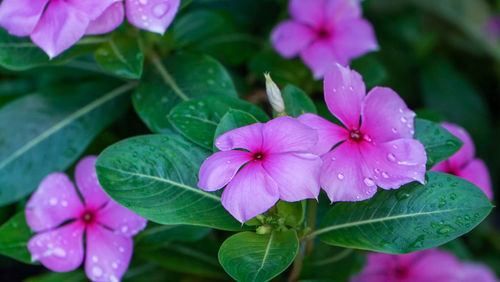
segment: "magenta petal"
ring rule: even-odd
[[[448,160],[450,167],[455,170],[459,170],[463,166],[473,159],[475,153],[475,149],[473,141],[470,135],[461,127],[457,125],[449,123],[441,123],[440,125],[447,129],[451,133],[460,139],[464,143],[460,150],[451,157]]]
[[[83,260],[83,239],[84,225],[77,221],[51,231],[40,233],[31,238],[27,245],[32,257],[32,261],[40,261],[44,266],[53,271],[60,272],[65,272],[73,270],[79,267]]]
[[[316,35],[315,31],[309,27],[303,24],[293,21],[285,21],[277,26],[271,33],[271,40],[274,47],[280,55],[286,58],[291,58],[297,56],[303,49],[309,45]]]
[[[132,256],[133,248],[133,242],[131,238],[120,234],[116,234],[108,230],[97,225],[95,225],[87,229],[87,240],[86,249],[85,270],[87,277],[93,281],[101,281],[118,282],[126,271]]]
[[[347,128],[351,130],[360,128],[359,127],[362,105],[365,98],[366,89],[364,83],[360,74],[355,71],[349,69],[349,67],[344,67],[338,64],[334,64],[329,70],[325,76],[324,83],[325,100],[331,113],[341,121]]]
[[[398,256],[394,255],[379,253],[368,253],[366,259],[366,263],[362,271],[356,276],[349,281],[352,282],[386,282],[394,280],[395,273],[391,273],[398,267]]]
[[[296,119],[286,116],[282,116],[265,123],[262,129],[263,135],[263,149],[264,153],[275,153],[299,151],[307,151],[312,148],[318,142],[318,136],[316,131],[300,122]]]
[[[363,109],[362,118],[361,132],[369,136],[375,142],[385,142],[402,138],[413,138],[414,130],[414,123],[415,113],[408,108],[405,103],[396,92],[389,88],[381,87],[374,87],[369,93],[366,98]]]
[[[66,174],[62,173],[52,173],[43,179],[38,188],[33,194],[27,204],[25,212],[27,222],[31,229],[36,232],[50,229],[58,226],[64,222],[78,217],[84,208],[73,184]]]
[[[165,32],[167,28],[173,20],[178,10],[180,4],[180,0],[126,0],[126,8],[127,18],[130,23],[138,28],[161,34]]]
[[[336,26],[336,24],[346,20],[353,19],[361,17],[362,13],[360,2],[362,0],[328,0],[326,10],[327,22],[332,26]]]
[[[89,35],[102,34],[107,33],[115,29],[123,22],[124,16],[124,7],[122,2],[116,2],[106,9],[101,16],[94,20],[90,22],[87,28],[85,33]]]
[[[409,281],[455,281],[456,273],[460,270],[461,266],[460,262],[450,253],[442,251],[438,249],[431,249],[414,253],[414,258],[409,266],[409,270],[407,276]]]
[[[84,199],[86,206],[93,209],[99,209],[110,200],[109,196],[106,194],[100,185],[97,176],[95,166],[96,160],[97,162],[97,157],[93,156],[88,156],[80,160],[75,169],[75,177],[76,183]]]
[[[469,162],[466,166],[461,169],[457,171],[457,176],[458,176],[473,183],[483,191],[490,200],[494,199],[493,198],[493,193],[490,174],[486,165],[482,160],[478,159],[474,159]]]
[[[372,25],[367,21],[363,19],[352,19],[354,20],[344,21],[338,24],[335,28],[334,37],[332,41],[337,56],[344,59],[344,61],[349,61],[353,58],[361,56],[367,53],[378,49],[378,45]]]
[[[254,124],[235,129],[225,133],[218,137],[215,142],[215,146],[222,151],[226,151],[234,149],[245,149],[253,152],[261,149],[262,145],[262,122]]]
[[[329,68],[336,63],[339,59],[334,52],[334,49],[329,41],[325,40],[317,40],[308,47],[301,51],[301,57],[304,62],[312,71],[315,79],[319,79],[323,77]]]
[[[293,19],[298,21],[309,25],[313,27],[319,28],[323,24],[326,5],[325,0],[290,0],[289,5],[289,11]]]
[[[0,5],[0,25],[4,28],[11,34],[18,36],[29,36],[38,22],[43,12],[45,7],[49,0],[3,0]]]
[[[314,114],[307,113],[298,117],[298,120],[302,123],[316,130],[318,135],[318,141],[316,145],[311,149],[309,151],[314,154],[318,155],[322,155],[330,151],[333,147],[339,143],[348,139],[349,132],[344,128],[333,123],[319,116]]]
[[[86,1],[78,0],[64,0],[66,3],[80,10],[81,11],[85,12],[90,20],[94,20],[96,19],[103,14],[103,12],[115,2],[122,1],[118,0],[84,0]]]
[[[350,141],[346,141],[330,152],[322,156],[323,165],[320,177],[321,186],[326,192],[329,198],[332,202],[341,201],[360,201],[370,198],[376,193],[377,189],[372,177],[372,174],[360,154],[359,149],[357,144]]]
[[[198,187],[206,191],[214,191],[224,187],[235,175],[244,164],[252,160],[252,156],[249,152],[236,150],[224,151],[215,153],[204,161],[200,168]]]
[[[222,204],[236,219],[242,223],[256,216],[265,212],[275,204],[279,199],[279,191],[276,183],[267,173],[263,168],[260,162],[251,162],[239,171],[227,186],[223,193],[221,198]]]
[[[493,271],[484,265],[479,264],[475,263],[462,263],[459,269],[458,274],[458,281],[469,282],[469,281],[492,282],[498,282],[497,278]]]
[[[51,59],[52,58],[58,55],[70,47],[82,38],[89,23],[89,19],[86,13],[68,4],[64,1],[51,1],[47,7],[43,15],[31,34],[31,38],[34,43],[45,51]]]
[[[281,154],[272,154],[265,157],[262,166],[271,177],[278,185],[280,199],[289,202],[293,202],[311,198],[317,199],[320,189],[319,178],[322,162],[320,158],[316,155],[304,153],[283,153]]]
[[[111,199],[106,206],[102,209],[98,211],[97,219],[99,223],[115,231],[115,233],[130,237],[135,235],[146,227],[147,221],[146,219],[136,214],[130,210],[120,205]]]
[[[412,139],[400,139],[384,143],[374,144],[364,144],[361,148],[361,153],[368,166],[371,169],[375,183],[380,187],[384,189],[396,189],[403,185],[413,181],[417,181],[421,183],[425,183],[426,162],[427,161],[426,154],[424,147],[419,141]]]

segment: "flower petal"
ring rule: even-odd
[[[4,28],[11,34],[18,36],[29,36],[38,22],[43,12],[45,7],[49,0],[3,0],[0,5],[0,25]]]
[[[493,282],[499,282],[492,270],[484,265],[475,263],[462,263],[458,269],[457,267],[458,277],[459,281],[467,282],[470,281]]]
[[[360,74],[352,70],[348,67],[344,67],[338,64],[334,64],[329,70],[325,76],[324,83],[325,100],[330,112],[342,122],[349,130],[358,129],[359,127],[362,106],[366,91],[365,85]]]
[[[106,206],[98,212],[97,218],[98,222],[107,227],[115,231],[115,233],[130,237],[135,235],[146,227],[147,219],[144,218],[136,214],[130,210],[120,205],[111,199]]]
[[[381,87],[374,87],[369,93],[366,98],[362,112],[362,119],[361,132],[368,136],[376,142],[385,142],[403,138],[413,138],[414,130],[414,123],[415,113],[408,108],[405,103],[396,92],[389,88]]]
[[[298,201],[311,198],[317,199],[320,191],[319,177],[322,163],[321,159],[316,155],[305,153],[282,153],[280,154],[272,154],[266,157],[262,163],[263,167],[269,175],[278,185],[280,199],[285,201],[292,202]]]
[[[289,11],[293,19],[298,21],[309,25],[313,27],[318,28],[324,23],[324,18],[326,5],[325,0],[306,0],[308,1],[300,0],[291,0],[289,3]]]
[[[456,273],[460,269],[461,265],[454,255],[450,253],[442,251],[438,249],[431,249],[422,251],[416,252],[415,256],[409,267],[408,274],[407,275],[408,281],[455,281]]]
[[[109,7],[103,12],[101,16],[90,22],[87,28],[85,33],[89,35],[102,34],[107,33],[115,29],[123,22],[124,16],[124,7],[122,2],[116,2]]]
[[[332,41],[336,55],[343,60],[340,61],[348,62],[352,59],[363,55],[367,53],[378,49],[378,45],[372,25],[367,21],[363,19],[352,19],[354,20],[344,21],[338,24],[335,28],[334,37]]]
[[[470,135],[461,127],[457,125],[449,123],[441,123],[440,125],[447,129],[451,133],[457,137],[464,143],[461,149],[451,157],[448,160],[450,167],[455,170],[459,170],[471,160],[472,160],[475,154],[475,150],[474,143]]]
[[[493,193],[490,174],[486,165],[482,160],[478,159],[474,159],[461,169],[457,171],[457,176],[458,176],[466,180],[471,182],[481,189],[486,195],[490,200],[493,200]]]
[[[413,181],[417,181],[421,183],[425,183],[426,162],[426,152],[423,145],[419,141],[412,139],[400,139],[384,143],[364,143],[361,147],[361,153],[366,163],[373,173],[373,180],[378,186],[384,189],[396,189],[403,185]]]
[[[65,0],[65,2],[74,7],[86,13],[89,19],[90,20],[94,20],[96,19],[103,14],[106,9],[110,7],[113,3],[120,1],[121,3],[121,0],[88,0],[84,1],[78,0]]]
[[[83,241],[84,225],[77,221],[51,231],[40,233],[31,238],[27,245],[32,257],[32,261],[40,261],[44,266],[53,271],[60,272],[65,272],[73,270],[79,267],[83,260]]]
[[[260,150],[262,146],[262,123],[253,124],[232,130],[223,134],[217,138],[215,144],[218,149],[224,151],[235,149],[244,149],[248,150],[252,152]]]
[[[300,23],[293,21],[285,21],[277,26],[271,33],[271,40],[274,47],[278,53],[282,56],[286,58],[291,58],[297,56],[303,49],[309,45],[316,35],[315,31],[309,27]]]
[[[394,273],[391,272],[398,267],[398,256],[394,255],[387,254],[381,253],[368,253],[366,257],[366,263],[362,271],[356,276],[349,281],[354,282],[364,282],[368,281],[372,282],[384,282],[391,281],[394,277]]]
[[[362,16],[362,11],[360,1],[362,0],[328,0],[326,8],[327,21],[331,26],[335,26],[339,23],[346,20],[358,18]]]
[[[303,152],[307,152],[316,145],[318,138],[316,130],[305,125],[296,119],[286,116],[282,116],[265,123],[262,129],[263,137],[262,145],[264,153],[275,153],[299,151]]]
[[[348,139],[349,132],[344,128],[333,123],[319,116],[314,114],[307,113],[298,117],[298,120],[304,124],[316,130],[318,134],[318,141],[316,145],[309,151],[312,153],[318,155],[322,155],[330,151],[333,147],[339,143]]]
[[[99,184],[96,172],[95,165],[97,158],[96,156],[88,156],[80,160],[75,169],[75,177],[76,183],[84,199],[86,207],[94,209],[98,209],[105,205],[110,199]]]
[[[279,199],[279,191],[276,183],[267,173],[263,168],[260,162],[251,162],[239,171],[227,186],[223,193],[221,198],[222,204],[236,219],[242,223],[256,216],[265,212],[275,204]]]
[[[319,79],[323,77],[329,68],[337,62],[338,62],[338,58],[334,52],[334,49],[328,40],[321,39],[315,41],[301,52],[301,58],[304,62],[312,71],[315,79]]]
[[[200,168],[198,187],[206,191],[214,191],[222,188],[229,183],[243,165],[252,160],[252,154],[245,151],[234,150],[230,151],[224,151],[215,153],[204,161]]]
[[[89,23],[89,19],[86,13],[68,4],[64,1],[51,1],[47,7],[40,20],[34,29],[31,35],[31,38],[34,43],[45,51],[51,59],[52,58],[58,55],[70,47],[82,38]]]
[[[86,248],[85,271],[88,277],[93,281],[101,281],[118,282],[126,271],[132,256],[133,248],[133,242],[131,238],[120,234],[116,234],[108,230],[97,225],[95,225],[87,229],[87,239]]]
[[[63,173],[52,173],[43,179],[38,188],[33,194],[27,203],[25,212],[27,223],[33,231],[37,232],[54,228],[66,221],[78,217],[84,208],[73,184],[67,175]]]
[[[127,18],[130,23],[138,28],[161,34],[165,32],[167,28],[173,20],[178,10],[180,4],[180,0],[126,0],[126,8]]]
[[[368,168],[361,155],[357,144],[351,141],[346,141],[330,152],[322,156],[323,165],[320,177],[321,186],[326,192],[329,198],[332,202],[341,201],[361,201],[372,197],[376,193],[377,188],[372,178],[372,173]]]

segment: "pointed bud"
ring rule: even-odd
[[[264,73],[264,75],[266,79],[266,90],[268,98],[269,101],[272,107],[276,112],[280,114],[285,112],[285,107],[283,99],[281,93],[280,89],[278,87],[271,78],[270,74],[268,73]]]

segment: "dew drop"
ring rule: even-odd
[[[395,134],[399,131],[395,128],[392,128],[392,132]]]
[[[334,157],[332,157],[331,160],[334,161],[337,159]]]
[[[364,182],[366,186],[373,186],[375,185],[374,181],[370,178],[366,177],[368,178],[364,178]]]
[[[393,161],[391,162],[395,162],[396,160],[396,158],[394,154],[393,153],[389,153],[387,156],[388,160]]]
[[[344,179],[344,175],[342,173],[338,173],[337,177],[339,180],[343,180]]]
[[[386,178],[390,178],[389,177],[388,173],[384,172],[382,172],[382,177],[388,179]]]
[[[153,12],[154,16],[158,18],[162,18],[168,12],[169,8],[169,6],[165,3],[161,3],[156,5],[153,7]]]
[[[146,0],[139,0],[139,2],[143,5],[145,5],[149,2]]]
[[[56,257],[60,257],[61,258],[66,257],[66,251],[64,249],[60,248],[55,248],[52,252]]]
[[[400,118],[402,119],[400,119],[402,123],[406,123],[407,122],[407,118],[403,117]]]
[[[113,269],[117,269],[118,268],[118,264],[116,263],[112,263],[112,267]]]
[[[121,231],[123,232],[121,233],[126,233],[128,229],[128,227],[126,226],[122,226]]]
[[[119,251],[123,253],[125,250],[123,247],[119,247]]]
[[[375,167],[374,171],[376,174],[380,174],[380,169],[376,168]]]
[[[364,135],[363,139],[368,142],[372,142],[372,138],[368,135]]]
[[[353,87],[351,85],[349,88],[350,91],[353,91]]]
[[[399,108],[399,112],[402,113],[404,112],[402,108]]]
[[[98,262],[98,257],[96,256],[92,256],[92,261],[96,263]]]
[[[232,162],[229,160],[225,162],[228,164],[230,164]]]
[[[333,92],[337,92],[337,89],[335,88],[333,88]]]
[[[61,204],[63,207],[67,207],[68,206],[68,202],[64,200],[61,202]]]
[[[99,277],[101,276],[103,272],[101,268],[97,266],[94,266],[92,269],[92,273],[95,277]]]
[[[57,205],[58,201],[57,198],[51,198],[49,202],[50,204],[50,205],[54,206]]]
[[[109,278],[110,282],[119,282],[119,280],[113,275],[112,274]]]
[[[398,146],[396,145],[391,146],[395,149],[398,149]]]

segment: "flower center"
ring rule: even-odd
[[[265,155],[261,152],[257,152],[259,153],[255,153],[253,156],[253,160],[255,161],[259,161],[263,160],[264,156]]]
[[[317,35],[319,38],[324,39],[330,37],[330,33],[325,29],[323,28],[319,30],[318,29]]]
[[[95,215],[93,211],[86,210],[81,216],[81,220],[87,225],[88,225],[94,222],[95,219]]]
[[[403,267],[400,266],[396,267],[395,272],[395,273],[398,280],[400,279],[404,279],[405,278],[407,274],[407,270]]]
[[[359,141],[363,140],[363,134],[358,130],[352,130],[350,133],[349,138],[354,141],[357,142],[361,142]]]

